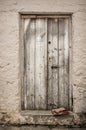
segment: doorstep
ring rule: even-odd
[[[26,111],[27,110],[23,111],[19,112],[20,111],[12,112],[4,112],[0,111],[0,124],[5,124],[9,125],[7,124],[14,125],[20,125],[18,126],[23,125],[46,125],[59,126],[74,127],[86,127],[86,115],[85,113],[81,114],[83,113],[78,113],[78,114],[71,112],[73,111],[68,112],[70,113],[66,115],[54,116],[53,115],[51,112],[51,111]]]
[[[52,115],[51,111],[34,111],[30,110],[32,111],[22,111],[21,114],[26,120],[27,124],[33,124],[48,125],[67,125],[71,123],[73,119],[73,115],[69,115],[55,116]]]

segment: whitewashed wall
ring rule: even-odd
[[[50,12],[65,13],[65,12],[69,13],[73,13],[72,18],[72,25],[73,43],[72,41],[73,49],[73,57],[72,66],[73,70],[72,73],[73,93],[74,99],[74,104],[73,108],[74,112],[86,112],[86,62],[86,0],[14,0],[0,0],[0,111],[10,112],[19,111],[20,109],[20,104],[21,100],[20,91],[21,86],[20,85],[20,74],[19,67],[20,69],[19,58],[19,12],[28,12],[26,13],[33,12]]]

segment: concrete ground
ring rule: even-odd
[[[6,126],[2,125],[1,127],[0,125],[0,130],[86,130],[86,128],[69,128],[59,127],[45,126]]]

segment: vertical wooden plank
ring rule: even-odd
[[[45,23],[44,27],[45,25],[44,30],[45,34],[44,32],[45,36],[44,45],[44,77],[45,81],[44,82],[45,91],[45,95],[46,99],[45,97],[46,102],[45,100],[46,106],[45,104],[45,109],[48,109],[48,92],[47,94],[48,90],[48,51],[47,38],[47,30],[48,24],[47,26],[48,21],[46,17],[45,22]]]
[[[64,83],[63,87],[64,87],[63,97],[64,101],[63,99],[64,105],[65,108],[69,108],[69,60],[68,51],[69,47],[68,43],[69,45],[68,40],[68,19],[64,19],[64,68],[63,72],[64,70],[63,74],[63,78],[64,76],[63,81],[63,85]]]
[[[27,67],[28,69],[27,64],[27,52],[28,40],[27,41],[28,33],[28,28],[30,19],[28,20],[24,19],[24,107],[26,111],[27,107]]]
[[[58,106],[58,19],[49,19],[48,22],[48,109],[57,108]]]
[[[44,19],[36,19],[36,55],[35,53],[36,59],[36,64],[35,62],[36,67],[35,72],[36,70],[35,75],[35,108],[38,109],[46,109],[46,88],[45,79],[46,81],[45,76],[45,63],[47,67],[47,60],[45,58],[45,53],[46,55],[45,50],[47,49],[45,49],[47,46],[46,33],[48,33],[44,30],[46,30],[46,23]]]
[[[47,58],[46,60],[47,56],[47,32],[46,31],[47,27],[47,23],[46,19],[41,19],[40,23],[41,21],[40,30],[41,41],[40,44],[40,108],[38,109],[46,109],[47,104],[46,99],[47,94],[46,96],[47,85],[46,87],[47,84],[46,83],[46,75],[45,68],[47,65]]]
[[[21,73],[21,80],[22,78],[21,82],[22,88],[21,87],[22,92],[21,90],[21,97],[22,95],[21,100],[22,98],[21,106],[23,111],[25,108],[25,98],[24,85],[24,76],[25,78],[24,73],[24,19],[21,19],[20,25],[20,29],[21,41],[20,45],[21,45],[20,57],[21,59],[20,58],[20,63],[21,67],[20,65],[21,69],[20,67]]]
[[[53,19],[52,26],[52,38],[53,36],[52,41],[52,45],[53,43],[52,50],[52,66],[54,66],[50,69],[52,69],[52,76],[53,74],[52,79],[53,84],[52,82],[53,92],[53,98],[52,96],[53,100],[53,108],[57,108],[58,106],[58,19]]]
[[[61,107],[64,106],[65,108],[69,108],[69,60],[68,51],[69,47],[68,43],[69,45],[68,40],[68,19],[63,19],[65,20],[60,19],[59,22],[59,103]]]
[[[39,109],[40,101],[40,44],[41,40],[40,35],[40,26],[41,22],[40,24],[40,19],[36,19],[36,45],[35,58],[35,109]]]
[[[35,38],[35,20],[34,19],[30,19],[29,21],[28,19],[27,32],[27,39],[26,37],[27,41],[27,44],[26,42],[27,46],[26,50],[27,56],[26,54],[27,60],[27,106],[28,104],[27,108],[32,110],[33,108],[34,110],[34,52]]]
[[[69,45],[69,49],[68,53],[69,57],[69,106],[70,110],[72,110],[73,100],[73,92],[72,81],[72,77],[71,73],[72,69],[72,43],[71,45],[72,39],[72,23],[71,16],[68,21],[68,35],[69,41],[68,39]]]
[[[64,58],[63,60],[64,50],[64,20],[63,19],[59,19],[59,107],[65,106],[64,105],[64,95],[63,97],[64,93],[64,89],[63,76],[63,62]]]
[[[52,68],[51,70],[52,65],[53,61],[52,63],[52,57],[53,59],[52,54],[52,49],[53,45],[52,40],[52,19],[48,19],[48,109],[52,109],[53,107],[53,100],[52,96],[53,98],[53,93],[52,80]]]

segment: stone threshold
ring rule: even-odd
[[[32,111],[23,111],[21,112],[21,116],[23,116],[25,118],[26,122],[26,124],[30,124],[41,125],[54,125],[67,126],[71,126],[69,127],[76,126],[81,126],[79,127],[84,126],[86,125],[86,114],[82,114],[78,113],[79,114],[74,113],[71,111],[70,110],[68,115],[54,116],[52,115],[51,111],[34,111],[30,110]]]
[[[32,111],[26,111],[6,113],[7,112],[0,112],[0,124],[4,124],[17,125],[46,125],[59,126],[74,127],[86,127],[86,115],[84,112],[83,114],[79,113],[77,114],[70,111],[68,115],[57,116],[53,116],[51,112],[52,111],[34,111],[30,110]]]

